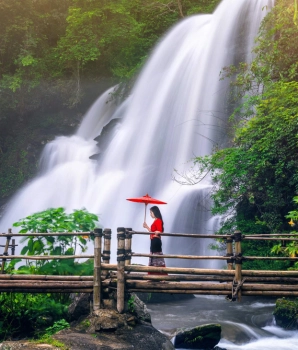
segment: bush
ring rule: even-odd
[[[67,317],[68,305],[54,300],[50,294],[39,294],[5,293],[5,292],[0,294],[0,312],[1,316],[0,325],[0,341],[7,339],[14,339],[24,337],[24,336],[28,337],[38,336],[44,333],[46,329],[52,326],[55,322]]]

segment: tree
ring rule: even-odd
[[[51,80],[53,76],[60,75],[57,70],[58,65],[53,62],[53,49],[56,45],[59,36],[61,36],[65,29],[65,19],[70,0],[66,0],[62,2],[55,0],[41,0],[37,1],[27,0],[12,0],[10,1],[0,1],[0,29],[1,33],[0,44],[0,88],[1,106],[0,118],[6,118],[9,112],[16,111],[21,117],[41,106],[46,100],[48,104],[51,96],[56,95],[53,86],[46,86],[45,81]],[[43,84],[43,97],[40,93],[41,84]]]
[[[212,155],[195,159],[202,172],[210,172],[214,187],[212,194],[214,202],[213,213],[232,215],[234,226],[237,221],[237,215],[242,214],[244,218],[253,219],[263,225],[271,232],[277,232],[289,228],[284,216],[293,208],[292,198],[298,189],[298,144],[297,140],[298,128],[298,82],[278,82],[266,88],[266,92],[259,99],[257,103],[254,98],[254,103],[256,110],[253,117],[236,130],[236,134],[231,147],[215,151]]]

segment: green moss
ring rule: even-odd
[[[69,350],[69,349],[66,345],[61,342],[57,340],[52,338],[52,337],[47,335],[37,340],[32,341],[32,343],[39,344],[47,344],[52,345],[62,350]]]
[[[81,326],[85,328],[86,328],[90,327],[91,323],[90,320],[86,320],[88,319],[84,320],[81,322]]]
[[[288,300],[283,298],[277,300],[275,309],[273,313],[275,317],[277,325],[283,328],[290,329],[298,329],[298,299],[294,300]]]

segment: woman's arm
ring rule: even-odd
[[[150,228],[145,221],[143,224],[144,229],[145,228],[150,232],[151,232]]]

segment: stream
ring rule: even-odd
[[[193,327],[204,324],[215,323],[219,323],[222,327],[221,342],[217,345],[223,349],[232,350],[289,350],[298,349],[298,331],[285,330],[275,325],[273,314],[276,298],[243,297],[241,302],[230,302],[226,300],[224,296],[205,296],[197,295],[193,299],[163,303],[148,304],[147,306],[152,318],[152,323],[155,328],[168,335],[173,335],[177,328],[184,328]]]

